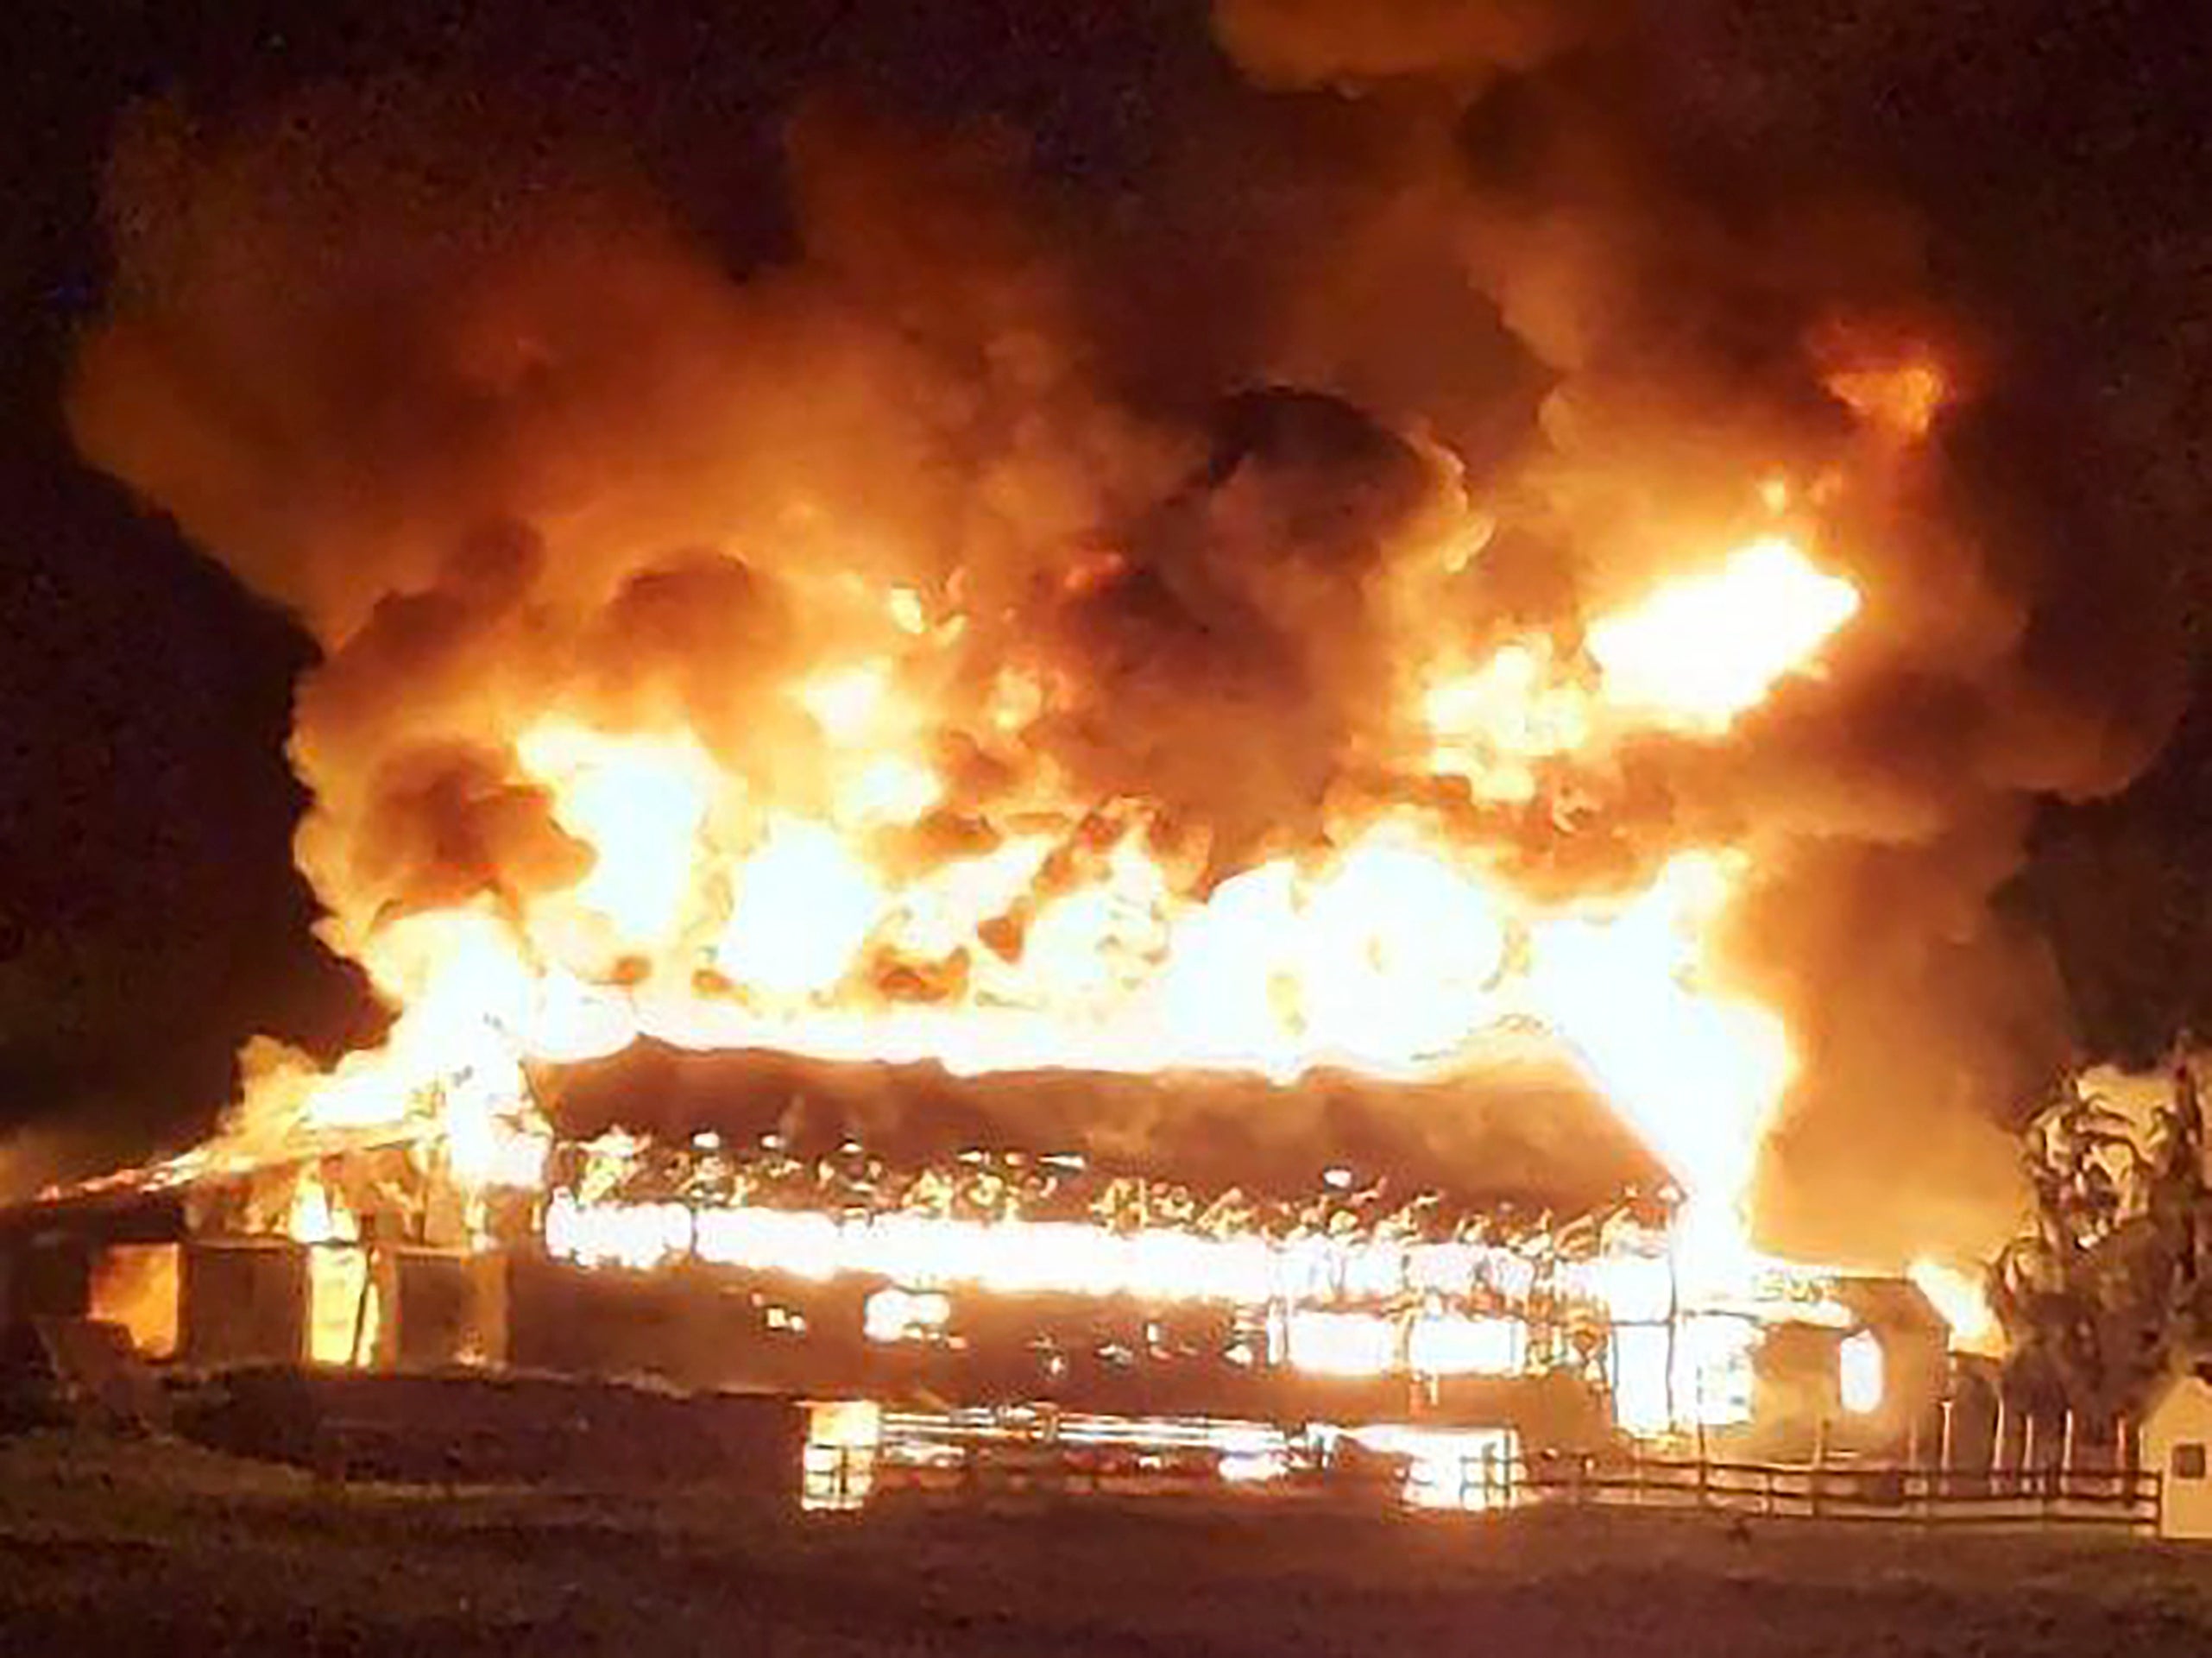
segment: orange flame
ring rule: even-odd
[[[1503,862],[1427,810],[1407,806],[1345,823],[1324,846],[1259,860],[1204,890],[1151,813],[1125,802],[1108,814],[1043,797],[995,842],[917,861],[895,838],[935,801],[927,703],[911,695],[897,659],[876,655],[816,667],[791,695],[822,737],[822,773],[807,807],[763,800],[683,730],[619,733],[556,718],[522,734],[520,761],[551,793],[557,822],[594,854],[581,882],[533,901],[519,919],[478,906],[419,914],[376,928],[359,951],[403,1012],[386,1044],[318,1079],[279,1066],[249,1109],[317,1126],[417,1124],[444,1138],[455,1176],[474,1189],[539,1184],[548,1140],[520,1082],[523,1062],[610,1053],[645,1033],[689,1046],[756,1047],[829,1058],[938,1062],[956,1074],[1053,1066],[1117,1072],[1231,1069],[1289,1081],[1322,1065],[1400,1079],[1446,1077],[1501,1020],[1537,1023],[1577,1057],[1690,1195],[1689,1251],[1715,1267],[1744,1257],[1742,1205],[1758,1146],[1794,1068],[1788,1034],[1771,1014],[1733,992],[1705,942],[1730,907],[1743,867],[1726,849],[1682,851],[1645,886],[1559,903],[1522,890]],[[1816,656],[1859,608],[1855,588],[1771,535],[1591,626],[1585,655],[1566,659],[1540,640],[1510,645],[1464,671],[1441,653],[1416,692],[1435,775],[1526,793],[1512,769],[1639,726],[1714,738]],[[925,653],[934,628],[917,596],[902,588],[889,602],[897,632]],[[1035,697],[1038,685],[1010,669],[1007,695]],[[1099,1267],[1113,1282],[1151,1268]],[[1052,1233],[1022,1240],[1050,1258]]]
[[[1724,730],[1736,717],[1761,703],[1784,676],[1804,670],[1821,646],[1857,612],[1861,597],[1850,582],[1818,571],[1787,539],[1774,535],[1752,542],[1710,574],[1675,580],[1633,611],[1600,619],[1589,630],[1589,650],[1600,669],[1604,696],[1616,704],[1646,710],[1659,722]]]

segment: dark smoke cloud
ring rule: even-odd
[[[2037,797],[2089,798],[2123,786],[2163,742],[2183,695],[2171,575],[2194,549],[2117,545],[2111,523],[2083,522],[2028,457],[2102,441],[2078,410],[2039,433],[2034,401],[2007,381],[2035,374],[2038,344],[1985,328],[1976,294],[1931,257],[1944,230],[1837,160],[1830,110],[1793,125],[1787,91],[1806,66],[1743,44],[1751,9],[1706,6],[1595,34],[1561,28],[1525,55],[1467,48],[1490,18],[1457,8],[1470,33],[1443,41],[1425,8],[1333,9],[1327,20],[1289,6],[1219,13],[1230,48],[1275,76],[1386,103],[1390,76],[1421,75],[1430,86],[1393,113],[1408,142],[1369,180],[1375,199],[1421,205],[1408,216],[1550,377],[1534,444],[1509,453],[1497,482],[1547,500],[1526,520],[1565,564],[1634,562],[1612,537],[1667,538],[1667,514],[1729,489],[1748,454],[1856,467],[1854,493],[1829,507],[1837,550],[1862,574],[1870,611],[1835,653],[1831,686],[1779,695],[1728,748],[1672,753],[1658,744],[1623,761],[1606,808],[1577,838],[1630,853],[1689,829],[1753,847],[1761,870],[1737,945],[1745,975],[1789,1017],[1804,1065],[1767,1163],[1762,1220],[1769,1237],[1811,1252],[1874,1256],[1986,1232],[2011,1201],[2002,1119],[2077,1043],[2046,940],[1992,903],[2020,868]],[[1821,381],[1837,369],[1884,359],[1901,337],[1942,356],[1963,402],[1918,453],[1877,457]],[[1556,608],[1516,607],[1565,627],[1603,571],[1578,581],[1526,552]],[[1377,211],[1378,259],[1402,259],[1407,232]],[[1845,56],[1818,65],[1812,85],[1851,72]],[[1435,85],[1461,91],[1442,115]],[[1339,242],[1323,268],[1351,262]]]
[[[931,700],[973,714],[1004,662],[1050,671],[1061,697],[1011,749],[969,721],[940,758],[961,801],[919,836],[973,846],[1047,761],[1100,797],[1149,797],[1213,873],[1314,836],[1345,801],[1404,797],[1409,758],[1383,715],[1397,628],[1390,584],[1418,550],[1456,535],[1483,549],[1421,606],[1472,644],[1533,631],[1573,652],[1590,617],[1747,526],[1746,482],[1772,468],[1833,478],[1823,555],[1857,577],[1868,607],[1818,680],[1789,683],[1721,745],[1654,737],[1548,770],[1525,810],[1442,798],[1544,891],[1639,878],[1687,840],[1739,843],[1757,862],[1730,965],[1791,1020],[1804,1064],[1765,1171],[1763,1225],[1777,1243],[1870,1258],[1991,1237],[2010,1201],[2003,1113],[2075,1039],[2047,937],[2001,905],[2045,799],[2089,800],[2124,786],[2163,741],[2184,694],[2176,512],[2196,486],[2164,471],[2114,509],[2077,477],[2127,476],[2180,419],[2166,374],[2107,407],[2077,403],[2045,333],[2073,277],[2011,278],[1910,199],[1912,143],[1856,114],[1902,39],[1932,54],[1952,37],[1899,9],[1770,9],[1223,0],[1213,19],[1229,73],[1169,76],[1138,167],[1100,179],[988,122],[965,131],[848,97],[810,98],[786,121],[777,192],[789,244],[735,258],[594,136],[513,112],[487,87],[376,81],[217,119],[155,105],[123,134],[108,193],[119,268],[105,323],[85,342],[70,406],[80,444],[311,633],[326,659],[302,686],[293,757],[316,797],[299,850],[350,949],[409,906],[560,886],[583,869],[506,744],[538,710],[649,727],[678,712],[721,761],[781,798],[815,788],[798,716],[767,696],[891,585],[963,610],[970,627]],[[1944,365],[1957,398],[1923,440],[1882,430],[1831,388],[1919,351]]]
[[[1219,0],[1213,9],[1215,32],[1223,47],[1258,85],[1273,86],[1357,88],[1365,84],[1408,78],[1432,78],[1465,85],[1505,72],[1527,70],[1588,35],[1609,9],[1598,0],[1374,0],[1373,3],[1351,6],[1331,0]]]

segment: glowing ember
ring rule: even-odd
[[[942,1331],[951,1315],[949,1298],[938,1292],[911,1292],[892,1285],[872,1293],[863,1309],[863,1333],[868,1340],[887,1344],[928,1338]]]
[[[1952,394],[1942,369],[1932,362],[1917,357],[1891,363],[1838,369],[1824,381],[1828,390],[1865,420],[1901,439],[1918,439],[1926,434]]]

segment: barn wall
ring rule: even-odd
[[[83,1296],[76,1310],[123,1327],[142,1355],[205,1369],[318,1361],[367,1369],[428,1370],[502,1363],[507,1359],[504,1269],[500,1258],[425,1249],[306,1247],[283,1240],[202,1239],[187,1244],[86,1244],[79,1253],[64,1250],[46,1261],[35,1314]],[[365,1282],[369,1297],[365,1316],[359,1311],[359,1289]]]
[[[92,1248],[85,1238],[72,1232],[51,1232],[26,1240],[15,1253],[11,1316],[19,1321],[39,1317],[81,1318],[89,1308]]]
[[[1840,1389],[1840,1351],[1850,1333],[1824,1325],[1780,1324],[1768,1329],[1755,1357],[1752,1422],[1715,1436],[1731,1454],[1790,1461],[1809,1460],[1824,1446],[1829,1452],[1900,1461],[1913,1453],[1931,1463],[1938,1453],[1949,1363],[1941,1331],[1906,1327],[1878,1327],[1873,1333],[1881,1343],[1883,1390],[1879,1408],[1864,1414],[1844,1409]]]
[[[507,1358],[506,1277],[502,1262],[497,1257],[468,1256],[444,1251],[400,1250],[388,1252],[391,1339],[383,1360],[401,1370],[416,1371],[502,1363]]]
[[[677,1269],[646,1274],[582,1269],[536,1256],[517,1254],[507,1262],[507,1306],[508,1361],[519,1368],[602,1377],[650,1376],[685,1387],[780,1389],[849,1385],[862,1375],[861,1291],[849,1285],[778,1288],[717,1270]],[[771,1327],[769,1316],[804,1298],[804,1328]]]
[[[306,1356],[307,1280],[304,1250],[291,1243],[194,1243],[186,1247],[182,1275],[180,1358],[193,1366],[210,1369],[236,1365],[299,1363]]]

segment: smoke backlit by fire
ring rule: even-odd
[[[263,1043],[249,1050],[232,1153],[319,1125],[430,1125],[474,1187],[538,1186],[546,1144],[523,1069],[661,1041],[986,1072],[1035,1069],[1448,1078],[1500,1024],[1548,1031],[1635,1128],[1689,1197],[1694,1251],[1717,1262],[1744,1251],[1762,1186],[1800,1215],[1843,1142],[1896,1179],[1849,1244],[1877,1259],[1974,1249],[2009,1222],[2002,1204],[1932,1202],[1888,1147],[1925,1142],[2007,1190],[2010,1163],[1988,1123],[2048,970],[1986,918],[2032,790],[2098,786],[2115,761],[2068,747],[2094,722],[2020,692],[2030,596],[1944,516],[1941,438],[1959,403],[1938,342],[1876,337],[1862,320],[1919,283],[1911,236],[1845,236],[1809,203],[1730,216],[1645,162],[1633,124],[1552,62],[1582,21],[1435,29],[1399,6],[1320,24],[1317,8],[1226,7],[1225,50],[1273,86],[1442,83],[1449,102],[1219,90],[1212,123],[1305,121],[1338,163],[1286,184],[1274,146],[1166,142],[1155,195],[1097,214],[997,149],[821,103],[792,116],[784,159],[795,248],[735,279],[651,187],[544,143],[487,144],[439,98],[321,92],[268,128],[150,110],[123,137],[112,184],[119,280],[71,392],[79,441],[310,631],[325,655],[299,689],[293,757],[313,801],[297,843],[333,946],[362,963],[396,1015],[385,1042],[324,1072]],[[1193,203],[1257,203],[1245,257],[1196,260]],[[1523,124],[1587,142],[1506,145]]]

